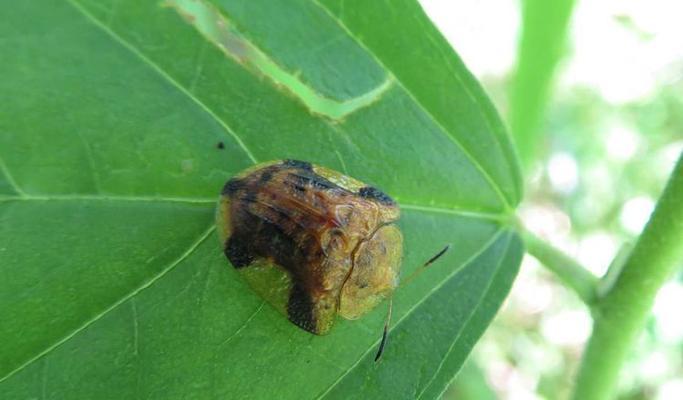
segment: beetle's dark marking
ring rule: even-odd
[[[276,223],[266,220],[257,216],[251,215],[246,221],[245,228],[249,229],[243,237],[248,242],[250,242],[255,254],[260,257],[272,257],[276,263],[293,274],[305,263],[303,256],[308,249],[303,249],[297,245],[295,240],[291,235],[287,235],[281,227],[288,223],[292,223],[290,216]]]
[[[248,267],[253,262],[255,258],[248,246],[248,241],[237,235],[232,235],[225,246],[225,255],[236,269]]]
[[[287,177],[291,179],[288,183],[296,188],[296,186],[303,187],[310,187],[316,190],[329,190],[341,187],[320,176],[314,173],[294,173],[289,173]]]
[[[237,269],[250,265],[255,259],[272,257],[276,263],[292,273],[296,273],[296,268],[303,264],[302,251],[293,239],[282,230],[281,225],[286,221],[277,221],[280,223],[274,223],[254,214],[249,209],[235,215],[235,222],[240,222],[235,225],[235,231],[226,244],[225,253],[228,258]]]
[[[245,187],[245,183],[241,180],[236,178],[232,178],[225,184],[222,191],[222,195],[225,195],[232,196],[239,190]]]
[[[309,262],[312,260],[320,260],[324,255],[323,251],[320,247],[318,238],[312,235],[306,235],[300,242],[300,248],[305,249],[305,253],[301,253],[301,257],[305,262]]]
[[[254,238],[255,244],[258,248],[260,253],[273,257],[276,263],[291,272],[295,272],[302,262],[301,255],[298,248],[295,235],[297,231],[294,228],[291,216],[285,212],[280,210],[276,210],[275,214],[277,218],[268,218],[268,220],[263,220]],[[286,233],[285,228],[290,234]]]
[[[330,182],[323,178],[318,176],[311,180],[311,185],[317,190],[329,190],[334,188],[338,188],[339,186]]]
[[[295,282],[291,290],[287,307],[288,316],[291,321],[303,329],[316,334],[316,323],[314,313],[314,305],[312,300],[304,288],[299,284]]]
[[[315,189],[322,190],[327,190],[331,189],[340,188],[341,190],[341,187],[334,183],[319,175],[315,173],[311,173],[311,184]]]
[[[306,187],[310,181],[311,180],[309,177],[296,173],[290,173],[286,176],[289,178],[286,182],[291,186],[294,187]]]
[[[223,142],[221,141],[219,141],[216,146],[217,148],[222,150],[223,148],[224,150],[225,146]]]
[[[256,192],[251,191],[246,191],[243,196],[240,197],[240,200],[245,202],[248,203],[253,203],[258,201],[258,197]]]
[[[277,217],[277,219],[272,220],[279,225],[283,225],[291,221],[296,222],[292,217],[292,213],[288,210],[283,208],[276,205],[266,204],[264,203],[263,205],[272,211]]]
[[[364,198],[371,199],[375,200],[383,204],[388,205],[396,205],[395,201],[385,193],[371,186],[367,186],[359,189],[359,195]]]
[[[288,159],[283,161],[283,165],[297,168],[308,171],[312,171],[313,167],[311,163],[303,161],[297,160]]]
[[[297,184],[293,184],[292,187],[297,191],[303,194],[304,193],[306,192],[306,188],[303,186]]]
[[[265,183],[269,182],[272,178],[273,177],[273,173],[272,171],[268,169],[263,172],[259,179],[260,183]]]

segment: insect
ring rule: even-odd
[[[217,227],[225,255],[256,292],[302,329],[321,336],[329,332],[337,316],[353,320],[367,313],[392,294],[399,284],[399,273],[403,250],[403,238],[397,223],[400,215],[398,204],[382,191],[338,172],[303,161],[285,160],[260,164],[246,170],[229,180],[222,190],[217,211]],[[391,310],[390,306],[378,357],[384,347]],[[445,249],[425,264],[429,264],[444,253]]]

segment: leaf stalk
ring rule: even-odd
[[[594,323],[592,335],[585,350],[572,399],[591,400],[600,400],[612,398],[618,381],[619,374],[622,364],[637,338],[649,315],[657,292],[683,262],[683,153],[677,163],[651,217],[614,282],[603,296],[599,297],[593,309]]]
[[[568,288],[572,289],[583,302],[590,307],[595,301],[599,279],[593,274],[573,259],[543,240],[526,230],[522,230],[522,234],[526,247],[527,252],[539,261],[559,278]]]

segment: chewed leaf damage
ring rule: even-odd
[[[175,9],[185,20],[191,24],[212,44],[241,64],[269,78],[276,86],[286,88],[298,98],[311,112],[322,115],[335,120],[339,120],[359,109],[368,106],[381,98],[383,94],[393,86],[394,78],[388,75],[384,82],[375,88],[361,95],[346,101],[338,101],[319,94],[316,90],[305,83],[298,77],[296,72],[287,71],[280,65],[239,33],[226,17],[221,14],[215,7],[201,0],[166,0],[162,5]]]

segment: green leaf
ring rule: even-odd
[[[488,382],[484,370],[477,364],[473,358],[469,358],[462,367],[457,376],[449,387],[444,393],[442,397],[443,400],[496,400],[497,394]]]
[[[0,390],[5,398],[217,398],[410,397],[435,398],[445,389],[509,291],[521,257],[521,243],[508,223],[522,191],[516,159],[496,112],[476,82],[413,0],[398,1],[390,8],[374,2],[290,1],[218,1],[214,4],[195,1],[74,0],[59,2],[19,2],[0,11],[0,103],[0,340]],[[411,284],[397,291],[394,300],[394,321],[386,353],[380,363],[372,362],[386,313],[383,306],[357,321],[339,320],[329,336],[319,337],[298,329],[250,291],[222,255],[213,226],[215,201],[226,179],[255,162],[288,158],[302,159],[333,168],[381,188],[398,200],[404,213],[400,224],[405,236],[404,277],[448,242],[454,249]]]

